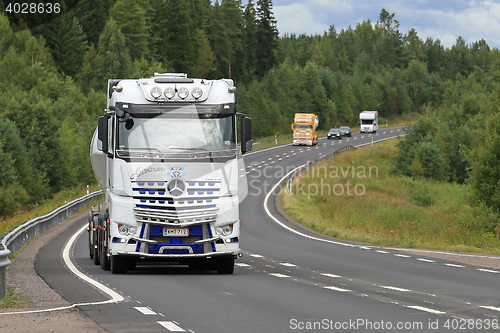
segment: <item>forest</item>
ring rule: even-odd
[[[358,112],[365,110],[378,110],[381,117],[391,119],[411,113],[420,113],[422,118],[399,144],[400,153],[395,163],[395,172],[406,176],[467,184],[475,193],[473,200],[498,218],[500,208],[500,52],[482,40],[469,44],[460,36],[451,48],[444,47],[439,39],[421,39],[415,29],[402,32],[395,14],[382,9],[377,22],[364,21],[338,31],[333,23],[322,35],[279,34],[271,0],[83,0],[63,3],[60,14],[38,22],[36,16],[5,15],[5,3],[0,1],[0,125],[0,216],[5,216],[50,197],[62,189],[95,183],[89,160],[89,144],[99,116],[107,105],[105,92],[108,78],[136,78],[150,76],[155,72],[183,72],[193,77],[234,79],[237,87],[238,110],[253,118],[254,140],[271,135],[289,133],[294,112],[318,113],[322,129],[343,124],[356,125]]]

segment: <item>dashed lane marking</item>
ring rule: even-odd
[[[263,256],[258,254],[250,254],[250,256],[257,258],[263,258]]]
[[[297,265],[290,263],[280,263],[280,265],[288,267],[296,267]]]
[[[133,307],[140,312],[145,315],[156,315],[158,314],[147,307]]]
[[[327,277],[336,278],[340,278],[341,276],[329,273],[322,273],[320,274]]]
[[[485,269],[476,269],[479,271],[491,273],[494,273],[499,274],[500,272],[498,271],[491,270]]]
[[[434,314],[446,314],[446,312],[444,312],[429,308],[420,306],[405,306],[405,307],[414,309],[418,310],[423,311]]]
[[[478,306],[481,308],[487,309],[500,312],[500,308],[499,307],[489,306]]]
[[[235,263],[236,266],[243,267],[249,267],[251,266],[245,263]]]
[[[385,251],[381,250],[376,250],[376,252],[383,254],[389,254],[390,252]]]
[[[405,258],[411,258],[411,256],[402,254],[394,254],[394,256]]]
[[[326,289],[342,292],[349,292],[352,290],[346,289],[345,289],[333,286],[327,286],[323,287]]]
[[[417,258],[418,261],[428,262],[430,263],[434,263],[437,261],[421,258]]]
[[[283,274],[279,273],[270,273],[269,275],[281,278],[288,278],[291,276]]]
[[[171,321],[158,321],[156,322],[165,328],[170,331],[176,331],[180,332],[181,331],[185,331],[185,330],[178,326],[178,325]]]
[[[390,286],[379,286],[382,288],[388,289],[396,291],[405,292],[411,292],[411,290],[407,289],[401,288]]]
[[[454,264],[445,263],[447,264],[443,264],[446,266],[460,268],[465,268],[466,266]]]

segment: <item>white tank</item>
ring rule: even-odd
[[[106,185],[106,157],[104,153],[98,149],[98,145],[101,142],[97,138],[97,132],[98,134],[97,128],[93,135],[90,147],[90,159],[94,174],[97,180],[99,185],[103,191],[105,191]]]

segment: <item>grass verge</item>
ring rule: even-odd
[[[31,209],[18,212],[11,216],[5,217],[0,217],[0,235],[1,235],[19,225],[33,218],[44,215],[72,200],[86,195],[86,188],[84,189],[78,187],[74,188],[66,189],[56,194],[52,199],[46,200],[44,202],[37,204]],[[100,190],[99,185],[91,185],[88,192],[91,193]]]
[[[479,207],[473,207],[469,202],[469,188],[465,185],[414,179],[394,175],[392,160],[396,153],[397,138],[371,146],[344,153],[332,159],[319,163],[312,169],[296,178],[290,192],[285,191],[282,195],[284,210],[295,220],[316,231],[333,237],[385,246],[404,247],[493,254],[500,254],[500,230],[491,229],[491,217]]]

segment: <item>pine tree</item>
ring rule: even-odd
[[[127,78],[132,73],[132,64],[125,45],[125,39],[113,18],[110,18],[106,24],[105,28],[99,39],[98,53],[95,60],[98,83],[101,89],[105,91],[107,84],[107,80],[113,78]]]
[[[87,38],[88,45],[94,44],[94,46],[98,44],[100,35],[104,29],[108,16],[109,10],[115,1],[113,0],[80,0],[76,8],[76,15],[82,28]]]
[[[149,41],[150,37],[149,32],[149,27],[147,24],[147,8],[144,8],[141,4],[134,0],[118,0],[110,10],[110,17],[116,21],[121,31],[125,38],[125,43],[128,49],[130,57],[132,61],[139,59],[142,57],[149,58]]]
[[[253,0],[249,0],[245,8],[243,16],[244,36],[244,47],[245,63],[246,71],[250,77],[255,74],[257,63],[257,56],[258,44],[257,35],[258,37],[256,10],[254,5]],[[245,78],[245,82],[250,79]]]
[[[272,0],[257,0],[257,11],[258,23],[257,27],[258,37],[258,44],[259,46],[256,53],[257,59],[256,76],[262,76],[276,64],[277,59],[275,50],[278,45],[278,31],[276,25],[277,22],[272,13]]]

